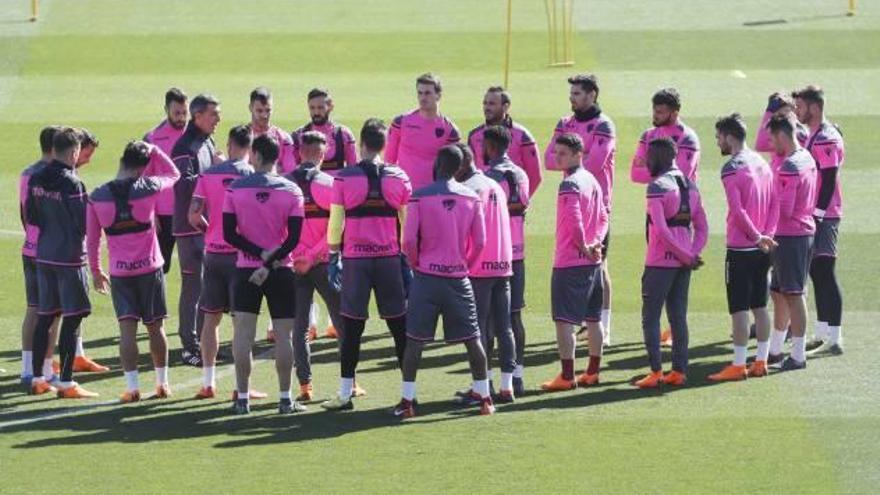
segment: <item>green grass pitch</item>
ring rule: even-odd
[[[462,348],[431,346],[419,377],[420,416],[401,425],[386,413],[399,397],[399,378],[384,325],[369,323],[359,378],[368,393],[350,414],[327,414],[314,405],[307,414],[279,418],[273,399],[259,404],[250,417],[232,417],[225,401],[233,383],[227,366],[220,371],[221,401],[193,402],[200,372],[175,365],[171,371],[174,398],[125,406],[107,404],[125,387],[117,356],[117,327],[108,298],[93,293],[94,314],[85,322],[87,352],[113,368],[109,374],[80,377],[101,399],[74,403],[25,395],[19,387],[19,331],[23,306],[16,186],[20,170],[36,159],[38,129],[53,122],[89,127],[102,144],[83,176],[90,189],[111,178],[124,142],[141,136],[162,118],[162,93],[173,84],[192,94],[210,90],[222,100],[221,146],[229,126],[247,120],[247,93],[259,84],[275,91],[275,122],[288,130],[306,121],[305,93],[317,84],[334,90],[337,120],[357,129],[368,115],[388,119],[415,106],[414,76],[430,69],[445,78],[442,109],[465,133],[480,121],[482,90],[501,80],[505,4],[502,0],[274,1],[190,0],[184,1],[43,0],[40,21],[30,24],[27,0],[6,0],[0,12],[0,369],[0,493],[88,493],[317,492],[644,493],[875,493],[880,482],[880,372],[877,362],[880,258],[878,140],[880,114],[880,9],[864,1],[857,16],[846,18],[843,0],[717,1],[582,0],[576,3],[575,69],[548,69],[546,23],[541,0],[513,1],[512,114],[532,130],[543,149],[557,119],[568,111],[566,75],[575,71],[594,71],[602,83],[601,103],[617,124],[619,135],[611,265],[614,287],[614,346],[607,350],[601,387],[562,394],[537,394],[537,384],[558,372],[553,329],[548,313],[556,175],[548,172],[528,218],[527,396],[488,419],[450,406],[450,393],[469,382]],[[843,180],[845,203],[839,270],[845,295],[845,356],[811,360],[806,371],[735,384],[709,385],[704,376],[729,361],[731,353],[723,283],[724,202],[718,174],[722,161],[714,144],[713,119],[732,110],[744,113],[753,130],[770,92],[814,82],[827,88],[829,116],[842,127],[848,148]],[[643,252],[643,189],[628,182],[628,166],[640,132],[650,124],[650,94],[665,84],[677,86],[683,95],[683,118],[702,139],[701,187],[712,227],[705,268],[694,275],[691,292],[692,366],[688,388],[664,393],[633,390],[626,382],[646,368],[639,322],[639,282]],[[322,339],[315,347],[316,394],[328,398],[338,384],[335,344]],[[274,394],[274,368],[265,358],[255,367],[254,386]],[[168,287],[170,308],[175,315],[179,279],[175,268]],[[788,21],[748,28],[744,24],[777,19]],[[230,339],[231,326],[224,320],[222,338]],[[151,370],[140,378],[151,385]],[[174,335],[176,317],[166,327]]]

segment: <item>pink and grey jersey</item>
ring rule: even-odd
[[[779,215],[776,232],[776,236],[806,236],[815,234],[815,222],[813,216],[813,212],[815,204],[816,164],[809,152],[803,148],[799,148],[786,158],[776,173],[774,179],[775,195],[779,205]]]
[[[770,164],[771,170],[775,173],[785,160],[785,156],[776,154],[770,138],[770,133],[767,126],[774,113],[768,111],[764,113],[756,134],[755,150],[761,152],[766,152],[771,153],[771,159]],[[809,135],[809,130],[802,124],[798,121],[795,131],[797,140],[801,146],[806,146]]]
[[[299,240],[292,253],[292,258],[305,257],[314,263],[323,263],[328,261],[328,247],[327,236],[330,211],[333,195],[333,177],[317,168],[312,164],[307,162],[300,164],[296,170],[285,177],[299,187],[303,194],[304,202],[304,220]]]
[[[58,160],[54,160],[32,174],[28,182],[28,192],[25,204],[26,222],[38,228],[36,252],[36,261],[40,263],[64,266],[84,266],[86,261],[85,242],[88,195],[84,185],[73,168]]]
[[[260,133],[253,131],[253,137],[255,138],[261,135],[267,135],[273,138],[278,144],[280,148],[277,163],[278,173],[282,174],[286,173],[294,168],[298,162],[298,158],[293,139],[289,134],[274,125],[270,125],[266,132]]]
[[[26,168],[21,174],[19,182],[19,198],[20,214],[25,236],[21,251],[22,255],[31,258],[36,257],[37,243],[39,236],[39,228],[28,221],[26,208],[26,204],[28,195],[28,184],[32,176],[37,172],[46,166],[48,162],[40,160]]]
[[[679,268],[691,265],[706,245],[708,237],[708,226],[700,195],[695,182],[687,177],[674,167],[651,181],[647,187],[647,247],[645,265],[649,267],[666,268]]]
[[[289,217],[304,217],[302,192],[295,184],[275,174],[255,173],[235,180],[231,183],[224,200],[223,213],[235,215],[237,222],[237,231],[239,235],[263,250],[273,249],[283,245],[288,235]],[[264,262],[260,257],[239,250],[236,263],[238,268],[260,268]],[[292,259],[289,255],[280,260],[282,266],[288,267],[292,266]]]
[[[340,206],[345,209],[345,218],[343,228],[343,258],[369,258],[393,256],[400,253],[398,211],[405,207],[411,195],[412,190],[408,176],[403,170],[395,166],[379,164],[364,160],[354,166],[345,168],[338,172],[334,180],[332,204]]]
[[[778,215],[778,203],[774,198],[773,173],[765,160],[757,153],[745,147],[744,149],[730,158],[722,167],[721,178],[727,199],[726,236],[727,248],[737,250],[750,250],[757,249],[757,241],[760,236],[774,237]]]
[[[538,147],[531,133],[522,125],[514,121],[508,116],[502,123],[509,131],[511,135],[511,142],[507,152],[511,161],[524,170],[529,177],[530,189],[529,195],[533,196],[542,181],[542,173]],[[482,149],[483,137],[487,124],[483,124],[469,132],[468,144],[474,156],[475,163],[480,170],[484,171],[489,167],[484,161]]]
[[[603,200],[601,187],[596,178],[583,167],[577,167],[573,172],[565,172],[566,176],[560,184],[557,197],[556,240],[555,254],[553,268],[599,265],[602,260],[593,260],[582,253],[579,247],[602,242],[608,230],[608,211]]]
[[[321,171],[333,176],[344,167],[355,165],[358,161],[355,137],[348,127],[330,121],[321,125],[309,123],[293,131],[292,136],[294,147],[294,160],[296,165],[301,164],[300,150],[301,144],[301,137],[305,132],[312,131],[320,132],[325,136],[326,144],[325,156],[321,166]]]
[[[574,115],[563,118],[558,122],[550,141],[545,152],[545,165],[548,170],[555,170],[554,145],[556,138],[562,134],[573,133],[581,137],[584,144],[583,167],[594,176],[600,185],[603,199],[606,208],[610,211],[613,197],[614,172],[616,153],[616,129],[610,118],[600,111],[591,113],[585,120],[580,120]]]
[[[465,180],[462,184],[477,194],[483,206],[485,227],[485,244],[478,257],[469,252],[476,247],[469,246],[468,258],[473,260],[469,267],[469,277],[476,278],[507,277],[512,275],[512,266],[513,256],[509,214],[507,206],[507,198],[501,186],[494,180],[487,177],[480,171],[476,171],[472,176]]]
[[[842,200],[840,170],[845,159],[845,149],[842,135],[836,126],[824,120],[817,130],[809,136],[805,147],[811,154],[818,168],[816,183],[816,208],[824,211],[824,218],[838,219],[842,217]],[[825,171],[830,169],[837,169],[833,184],[825,185],[823,176]]]
[[[522,169],[517,166],[505,155],[489,162],[489,168],[485,171],[486,176],[494,180],[500,184],[505,194],[511,226],[510,228],[512,241],[513,260],[517,261],[525,259],[525,239],[524,226],[526,211],[528,207],[530,198],[529,194],[530,188],[528,176]]]
[[[648,146],[651,141],[660,138],[670,138],[676,143],[677,151],[675,162],[677,167],[686,177],[694,182],[698,181],[698,168],[701,154],[698,136],[694,130],[679,121],[677,124],[655,127],[644,132],[641,137],[631,165],[631,178],[633,182],[646,184],[652,182],[646,162]]]
[[[173,235],[180,236],[202,235],[201,233],[189,223],[188,215],[192,195],[199,175],[213,165],[215,153],[215,145],[212,137],[203,133],[190,121],[185,132],[175,144],[170,156],[180,172],[180,178],[174,187],[175,197],[173,221]]]
[[[439,150],[443,146],[460,141],[459,131],[453,122],[445,116],[439,115],[433,119],[425,119],[417,109],[407,114],[397,116],[393,121],[388,134],[388,138],[384,156],[387,163],[398,165],[408,176],[415,190],[433,183],[433,164]]]
[[[179,129],[174,128],[167,120],[165,120],[145,135],[143,140],[156,146],[165,154],[171,157],[173,148],[177,141],[185,131],[185,126]],[[164,216],[171,216],[174,212],[174,192],[172,188],[159,193],[159,197],[156,209],[156,214]]]
[[[89,263],[93,274],[101,271],[100,249],[101,233],[106,234],[110,276],[127,277],[150,273],[162,267],[164,262],[155,233],[155,216],[160,195],[164,191],[170,190],[179,177],[179,172],[169,158],[159,148],[154,148],[150,162],[142,176],[137,178],[113,180],[95,189],[90,196],[87,227],[87,248]]]
[[[485,228],[483,214],[483,206],[477,194],[467,187],[452,180],[440,180],[416,191],[408,203],[406,224],[404,230],[404,241],[403,250],[414,270],[424,274],[449,278],[463,278],[468,276],[469,268],[479,256],[485,244]]]
[[[208,228],[205,234],[205,248],[206,252],[221,254],[231,254],[236,252],[235,248],[226,243],[223,236],[223,208],[226,192],[230,184],[235,180],[241,177],[253,174],[255,170],[244,160],[228,160],[219,164],[211,166],[200,175],[192,198],[201,198],[204,203],[204,210],[203,215],[208,219]]]

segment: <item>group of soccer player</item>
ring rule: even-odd
[[[147,327],[158,398],[170,396],[164,279],[176,244],[181,280],[178,320],[183,362],[203,369],[199,400],[216,397],[221,315],[232,315],[235,380],[233,411],[248,414],[251,400],[267,396],[249,386],[258,316],[265,298],[270,316],[281,413],[299,412],[314,398],[309,345],[317,338],[315,292],[321,296],[329,314],[328,336],[338,337],[339,392],[320,406],[328,410],[352,410],[355,398],[366,393],[355,380],[371,295],[392,336],[402,377],[401,399],[392,413],[404,418],[416,415],[416,378],[424,345],[434,340],[440,315],[446,343],[464,343],[473,381],[453,398],[486,414],[524,394],[525,219],[544,169],[560,171],[551,295],[561,372],[541,389],[559,391],[598,385],[603,348],[611,343],[611,285],[608,263],[616,146],[615,124],[599,107],[599,83],[593,74],[568,77],[572,114],[560,120],[542,157],[530,132],[510,117],[511,96],[503,87],[489,87],[483,98],[484,122],[462,142],[456,125],[440,112],[442,81],[430,72],[416,78],[418,108],[393,119],[389,129],[380,119],[366,119],[357,140],[349,129],[330,120],[334,100],[326,89],[314,89],[306,95],[311,121],[289,134],[272,124],[272,94],[261,86],[250,93],[251,123],[231,127],[223,154],[212,137],[221,118],[220,101],[205,93],[190,99],[176,87],[165,93],[166,119],[142,139],[125,145],[116,177],[88,194],[77,172],[97,148],[97,139],[86,130],[52,125],[40,132],[42,158],[23,172],[20,193],[25,242],[22,250],[28,303],[22,334],[22,380],[33,394],[57,393],[62,398],[95,397],[72,379],[73,371],[107,371],[83,354],[81,322],[90,313],[88,268],[96,292],[110,293],[120,328],[120,359],[127,383],[121,402],[139,402],[137,329],[141,322]],[[845,153],[840,131],[824,117],[824,93],[812,85],[789,94],[774,93],[759,127],[754,152],[746,144],[746,125],[739,113],[723,117],[715,125],[720,154],[730,157],[720,171],[728,204],[725,276],[734,347],[734,361],[708,380],[725,381],[765,376],[772,365],[786,371],[805,368],[808,353],[841,354],[841,292],[834,272],[841,210],[840,175]],[[697,183],[701,152],[698,135],[680,119],[681,99],[675,88],[664,88],[653,95],[653,127],[642,134],[629,171],[633,182],[646,184],[646,253],[642,284],[642,325],[650,372],[632,383],[639,388],[686,385],[688,366],[688,297],[691,272],[700,268],[709,230]],[[805,342],[807,274],[812,278],[817,309],[815,340]],[[588,341],[589,359],[583,373],[574,374],[578,334]],[[663,373],[661,346],[672,346],[672,370]],[[745,361],[750,337],[757,338],[757,353],[750,366]],[[102,268],[101,237],[106,236],[109,274]],[[497,339],[498,392],[492,367]],[[660,319],[665,307],[670,327],[662,333]],[[60,361],[54,370],[52,356],[57,338]],[[783,358],[783,346],[790,332],[791,354]],[[294,369],[300,392],[290,394]],[[770,293],[773,301],[772,321],[767,307]],[[758,152],[769,152],[770,164]]]

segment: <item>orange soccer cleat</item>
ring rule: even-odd
[[[313,400],[313,388],[310,382],[306,384],[300,384],[300,394],[296,397],[296,401],[301,402],[307,402]]]
[[[52,393],[57,392],[56,388],[44,380],[38,381],[33,381],[31,386],[30,393],[33,395],[42,395],[48,393]]]
[[[645,389],[654,388],[658,388],[664,381],[664,377],[662,371],[653,371],[649,373],[649,374],[633,383],[634,386]]]
[[[325,331],[325,337],[333,339],[338,339],[339,337],[337,329],[332,325],[333,324],[329,325]]]
[[[57,397],[63,399],[73,399],[94,398],[100,395],[82,388],[79,384],[75,384],[66,388],[59,388],[57,391]]]
[[[85,356],[76,356],[74,360],[73,367],[73,372],[105,372],[110,371],[108,367],[99,364]]]
[[[746,380],[748,373],[745,365],[734,365],[732,364],[725,367],[720,371],[708,376],[708,380],[713,382],[736,381]]]
[[[120,397],[120,402],[124,404],[138,402],[142,399],[140,393],[137,389],[132,391],[127,391],[123,393]]]
[[[310,343],[314,343],[318,338],[317,332],[317,328],[311,325],[308,329],[308,340]]]
[[[599,384],[599,373],[592,374],[588,374],[585,372],[578,376],[576,382],[579,387],[587,387]]]
[[[204,399],[212,399],[216,396],[214,387],[207,386],[209,387],[202,386],[194,398],[199,400]]]
[[[755,360],[749,367],[747,372],[749,377],[758,378],[767,376],[768,373],[766,361]]]
[[[665,374],[663,378],[663,383],[667,385],[674,386],[682,386],[686,385],[687,379],[686,375],[680,372],[673,370]]]
[[[157,385],[155,392],[155,398],[160,399],[164,399],[168,398],[172,395],[170,388],[168,384],[161,385]]]
[[[481,399],[480,414],[482,416],[493,415],[496,411],[494,404],[491,397],[486,397]]]
[[[561,373],[552,380],[545,382],[541,385],[541,389],[547,391],[563,391],[575,389],[577,387],[577,383],[573,380],[568,380],[563,377]]]

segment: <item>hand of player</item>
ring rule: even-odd
[[[273,248],[271,249],[263,250],[261,254],[261,259],[265,262],[267,262],[274,254],[276,252],[278,248]]]
[[[208,228],[209,228],[209,224],[205,218],[201,216],[201,219],[196,226],[197,229],[202,232],[207,232]]]
[[[691,269],[696,271],[697,270],[705,264],[701,256],[697,255],[698,256],[695,256],[691,266]]]
[[[757,242],[757,245],[763,252],[768,253],[777,247],[778,244],[771,238],[767,236],[760,236]]]
[[[249,282],[257,286],[261,286],[266,280],[270,272],[268,268],[264,267],[260,267],[252,273],[252,274],[249,278]]]
[[[105,295],[109,292],[109,288],[110,284],[109,277],[102,271],[98,271],[100,272],[93,273],[93,285],[95,290],[99,293]]]
[[[593,261],[602,262],[602,242],[598,242],[587,246],[587,254]]]
[[[310,258],[306,256],[299,256],[293,259],[293,265],[295,273],[302,275],[308,273],[312,268],[314,264]]]
[[[782,93],[776,92],[769,96],[767,105],[766,110],[767,112],[776,113],[781,107],[785,106],[785,102],[782,97]]]
[[[401,268],[401,272],[403,283],[404,288],[407,298],[409,294],[409,289],[412,282],[414,276],[413,271],[407,259],[406,255],[400,253]]]
[[[328,281],[330,286],[337,292],[341,292],[342,278],[342,271],[343,269],[341,257],[339,252],[332,252],[329,254],[328,269]]]

